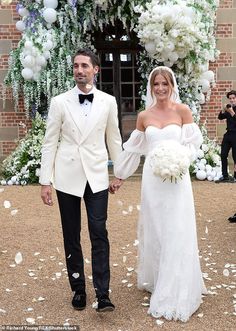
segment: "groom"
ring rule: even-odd
[[[114,97],[98,90],[93,84],[95,75],[99,72],[99,59],[93,52],[87,49],[81,49],[76,52],[73,61],[73,73],[76,86],[72,89],[53,98],[50,105],[44,142],[42,149],[40,184],[41,184],[41,197],[45,205],[53,205],[52,196],[51,181],[56,191],[60,211],[68,275],[71,288],[74,293],[71,306],[80,311],[86,307],[86,291],[83,254],[80,241],[81,221],[81,199],[83,198],[87,212],[88,226],[92,249],[92,264],[93,282],[98,303],[97,312],[113,311],[114,307],[109,298],[110,269],[109,264],[109,244],[106,226],[108,198],[108,189],[112,194],[121,186],[122,181],[116,178],[109,186],[108,175],[108,155],[106,145],[113,162],[121,151],[121,138],[118,126],[117,105]]]

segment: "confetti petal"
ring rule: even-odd
[[[5,208],[10,208],[11,207],[11,203],[7,200],[5,200],[3,204]]]
[[[14,216],[19,212],[17,211],[19,210],[15,209],[11,211],[11,215]]]
[[[21,252],[18,252],[15,256],[15,261],[18,265],[19,264],[23,261],[23,258]]]
[[[37,300],[40,301],[45,301],[45,298],[40,296]]]
[[[33,318],[26,318],[26,321],[30,324],[35,324],[35,319]]]
[[[228,269],[224,269],[223,271],[223,275],[227,277],[229,276],[229,270]]]
[[[160,320],[157,319],[156,322],[157,325],[162,325],[164,322]]]
[[[80,274],[78,273],[74,273],[73,272],[72,277],[76,279],[79,278]]]

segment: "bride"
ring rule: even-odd
[[[175,182],[163,179],[154,174],[150,162],[151,151],[161,142],[166,140],[186,146],[193,161],[195,153],[202,143],[202,136],[198,127],[193,121],[191,112],[188,106],[180,102],[178,89],[173,71],[167,67],[157,67],[150,73],[147,89],[146,110],[138,114],[136,129],[132,133],[129,139],[124,145],[124,150],[117,159],[114,168],[115,177],[125,179],[134,173],[139,164],[141,154],[146,156],[143,170],[141,196],[141,209],[138,228],[139,247],[138,252],[138,288],[147,290],[151,293],[150,304],[148,313],[157,318],[162,316],[169,320],[173,319],[186,322],[189,318],[198,308],[201,302],[201,295],[207,293],[203,280],[199,261],[193,195],[190,177],[188,172]]]

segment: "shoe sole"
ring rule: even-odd
[[[115,310],[115,308],[113,307],[103,307],[105,308],[96,309],[97,312],[111,312]]]
[[[82,307],[74,307],[74,306],[72,307],[76,310],[83,310],[87,307],[86,306]]]

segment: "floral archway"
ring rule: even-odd
[[[78,47],[89,47],[93,49],[92,31],[104,30],[108,24],[115,25],[117,20],[121,21],[125,29],[136,32],[140,43],[144,49],[139,55],[139,69],[142,79],[140,94],[144,100],[147,77],[152,68],[157,65],[166,65],[172,68],[176,75],[178,81],[181,99],[190,106],[196,120],[200,118],[201,105],[209,99],[212,85],[214,87],[214,73],[209,70],[209,61],[215,61],[219,53],[217,49],[214,35],[216,10],[219,4],[218,0],[152,0],[148,1],[143,0],[37,0],[33,2],[28,0],[19,0],[16,9],[20,17],[15,27],[22,32],[22,37],[16,49],[11,52],[9,60],[9,69],[5,81],[6,85],[11,86],[16,107],[19,96],[23,93],[25,109],[28,116],[42,108],[46,109],[49,104],[51,97],[71,88],[74,84],[72,74],[72,55]],[[40,166],[40,151],[36,161],[34,156],[29,155],[30,168],[24,165],[23,174],[21,169],[14,169],[15,173],[8,171],[5,175],[8,179],[14,177],[13,182],[24,184],[37,181],[36,171]],[[206,145],[203,157],[207,164],[214,167],[219,165],[219,159],[205,159],[205,153],[212,149],[216,150],[216,145],[208,140],[206,135]],[[14,153],[4,161],[4,169],[10,169]],[[34,126],[44,130],[44,122],[37,115],[35,120],[42,124]],[[192,170],[196,172],[201,169],[195,164]],[[31,170],[36,174],[30,177]],[[1,0],[6,3],[11,0]],[[205,172],[207,177],[207,171],[205,167]]]

